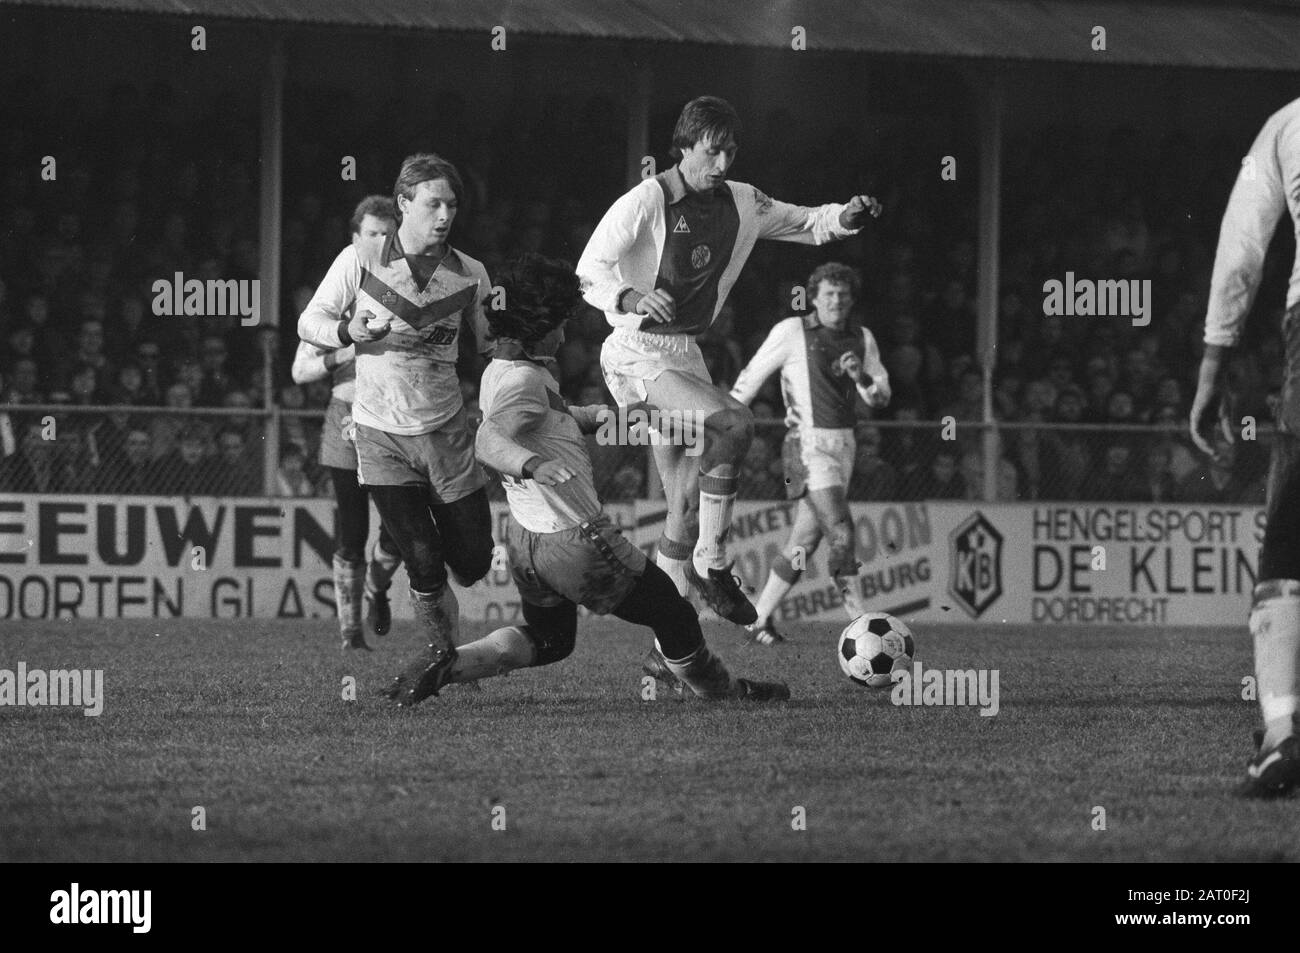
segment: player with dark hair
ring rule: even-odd
[[[578,280],[568,264],[528,253],[499,271],[496,284],[504,293],[505,308],[487,316],[498,346],[481,382],[480,401],[484,417],[475,442],[480,461],[501,473],[511,511],[506,543],[513,577],[520,592],[524,624],[504,627],[458,649],[449,668],[427,651],[401,674],[384,694],[402,706],[414,705],[451,683],[477,680],[519,668],[546,665],[568,657],[575,644],[578,605],[651,628],[666,663],[652,674],[681,682],[706,699],[784,700],[790,696],[786,685],[734,678],[705,644],[696,612],[666,575],[625,538],[602,511],[594,489],[591,464],[583,434],[595,432],[603,415],[613,412],[603,405],[568,407],[547,367],[563,340],[563,324],[581,300]]]
[[[330,350],[355,345],[356,382],[352,408],[359,482],[368,489],[408,571],[415,620],[438,665],[451,665],[459,620],[457,600],[447,581],[448,568],[459,583],[468,586],[485,576],[492,562],[491,518],[481,469],[475,460],[456,368],[460,325],[467,318],[484,351],[488,348],[482,302],[491,285],[483,265],[449,245],[450,229],[459,207],[460,178],[447,160],[429,153],[409,156],[403,163],[394,191],[399,225],[380,247],[350,246],[338,256],[298,323],[301,339]]]
[[[727,101],[706,95],[688,102],[677,121],[672,142],[677,165],[637,185],[614,203],[594,231],[577,267],[587,302],[604,311],[614,329],[602,346],[601,362],[607,385],[620,406],[644,404],[671,417],[703,414],[703,433],[685,433],[681,441],[658,441],[652,448],[667,498],[668,516],[656,557],[683,595],[694,585],[717,614],[739,624],[752,624],[757,616],[733,574],[726,550],[739,466],[752,439],[753,419],[749,409],[713,384],[695,338],[714,322],[756,241],[766,239],[820,244],[852,235],[880,211],[879,202],[857,195],[846,205],[830,204],[811,209],[774,201],[752,186],[726,180],[726,174],[736,155],[741,122]],[[698,458],[685,450],[703,443]]]
[[[788,498],[799,500],[787,548],[773,564],[756,608],[757,621],[749,630],[754,641],[767,646],[784,640],[772,623],[773,612],[800,577],[824,535],[829,541],[829,569],[843,596],[845,611],[853,620],[866,611],[856,590],[855,532],[847,500],[847,486],[851,478],[855,453],[856,396],[874,408],[886,406],[890,397],[889,381],[873,333],[850,316],[860,292],[861,279],[850,266],[832,262],[817,267],[808,279],[807,292],[814,308],[811,314],[787,318],[777,323],[732,387],[731,397],[748,406],[768,378],[779,369],[789,430],[783,450]]]
[[[358,481],[351,406],[355,388],[355,346],[331,350],[300,340],[291,371],[295,383],[302,384],[332,376],[332,392],[321,434],[319,462],[329,471],[337,503],[333,563],[336,610],[344,648],[369,649],[362,630],[362,604],[364,592],[366,622],[374,634],[383,636],[391,629],[391,615],[387,592],[401,559],[381,520],[379,539],[368,562],[364,554],[369,531],[370,506],[367,491]],[[353,247],[366,246],[377,252],[396,229],[396,209],[390,197],[372,194],[359,203],[351,219]]]
[[[1258,691],[1265,727],[1256,737],[1258,750],[1238,791],[1241,796],[1259,798],[1283,796],[1300,784],[1300,738],[1295,729],[1300,710],[1300,406],[1300,250],[1291,274],[1282,329],[1287,357],[1267,488],[1267,517],[1249,624],[1253,637]],[[1300,230],[1300,98],[1268,118],[1243,163],[1223,217],[1213,271],[1197,391],[1190,414],[1191,437],[1204,453],[1216,455],[1211,436],[1217,416],[1227,443],[1234,441],[1234,415],[1220,399],[1226,352],[1237,344],[1261,281],[1266,252],[1279,220],[1289,211],[1294,227]]]

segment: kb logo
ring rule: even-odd
[[[981,513],[976,512],[956,529],[950,539],[950,571],[949,594],[975,619],[1003,594],[1001,556],[1003,537]]]

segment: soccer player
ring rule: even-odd
[[[1300,739],[1295,732],[1300,690],[1297,673],[1300,650],[1300,254],[1291,272],[1282,330],[1287,358],[1267,489],[1267,514],[1259,571],[1249,619],[1264,730],[1255,734],[1258,750],[1237,793],[1245,797],[1262,798],[1286,795],[1300,782]],[[1189,417],[1193,439],[1202,452],[1214,455],[1211,435],[1217,419],[1228,442],[1233,441],[1235,424],[1220,402],[1225,355],[1239,340],[1260,283],[1267,249],[1278,221],[1289,211],[1294,227],[1300,232],[1300,102],[1298,98],[1268,118],[1246,157],[1225,209],[1214,263],[1197,391]]]
[[[468,318],[484,350],[487,345],[482,303],[491,286],[483,265],[449,245],[449,235],[464,188],[455,166],[435,154],[410,155],[403,163],[393,191],[399,225],[380,247],[350,245],[338,255],[297,325],[302,340],[333,351],[354,344],[356,381],[352,407],[359,482],[367,487],[408,571],[414,615],[433,666],[451,666],[459,620],[457,600],[447,581],[448,567],[458,583],[468,586],[485,576],[491,565],[491,520],[482,471],[475,460],[456,368],[461,318]]]
[[[344,649],[369,649],[362,628],[362,606],[364,593],[366,623],[374,634],[384,636],[391,627],[391,614],[387,592],[400,561],[396,547],[381,520],[379,538],[368,563],[365,558],[365,546],[369,533],[369,498],[365,487],[358,482],[351,405],[355,389],[355,345],[330,350],[300,340],[291,371],[294,383],[303,384],[332,376],[332,394],[322,430],[319,462],[329,471],[335,494],[337,512],[333,572],[337,615]],[[351,219],[353,247],[367,246],[369,252],[376,255],[396,228],[396,212],[391,197],[373,194],[360,201]]]
[[[602,345],[601,363],[607,385],[620,406],[643,405],[671,414],[703,414],[703,432],[656,444],[652,449],[668,503],[667,523],[655,557],[684,595],[693,585],[717,614],[738,624],[754,623],[755,611],[732,574],[726,548],[738,471],[752,437],[753,419],[749,410],[712,383],[695,337],[714,321],[757,239],[770,239],[819,244],[853,235],[881,209],[876,199],[857,195],[846,205],[830,204],[811,209],[774,201],[752,186],[726,180],[726,174],[736,155],[741,122],[732,106],[720,98],[705,95],[688,102],[677,122],[671,142],[679,163],[630,190],[611,206],[593,233],[577,267],[587,302],[604,311],[614,330]]]
[[[757,620],[749,629],[752,640],[768,646],[784,640],[771,621],[774,611],[799,578],[823,537],[829,540],[829,569],[844,597],[844,607],[851,620],[865,612],[856,589],[855,534],[846,494],[855,456],[855,399],[859,396],[872,408],[884,407],[890,399],[889,379],[873,334],[849,315],[861,289],[857,271],[840,263],[826,263],[814,270],[806,286],[814,311],[805,317],[793,316],[778,322],[736,381],[730,396],[744,405],[750,404],[766,380],[779,369],[789,429],[783,450],[788,497],[799,500],[787,550],[775,559],[756,608]]]
[[[487,317],[498,345],[481,381],[480,404],[484,417],[475,441],[479,460],[501,473],[511,512],[506,541],[512,574],[520,593],[524,623],[499,628],[480,640],[458,647],[451,669],[437,668],[421,656],[384,693],[401,706],[412,706],[447,685],[497,675],[513,669],[550,664],[568,656],[575,645],[578,605],[653,629],[661,654],[647,671],[669,681],[678,680],[705,699],[784,700],[790,696],[786,685],[735,678],[705,644],[697,615],[666,574],[628,542],[602,511],[593,485],[591,464],[583,434],[595,433],[602,414],[613,412],[602,405],[568,407],[548,367],[563,339],[563,324],[580,301],[579,281],[568,264],[529,253],[506,266],[496,275],[506,306]]]

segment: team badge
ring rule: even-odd
[[[690,230],[684,216],[680,216],[673,230],[675,234],[689,234]]]
[[[698,270],[706,266],[711,261],[711,250],[707,244],[700,244],[693,247],[691,251],[691,263],[694,268]]]
[[[390,289],[381,294],[378,301],[384,306],[391,309],[398,299],[398,295]]]

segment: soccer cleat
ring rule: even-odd
[[[721,617],[738,625],[746,626],[757,622],[757,613],[741,587],[741,580],[731,572],[734,562],[721,570],[709,568],[707,580],[699,574],[689,562],[686,568],[688,581],[701,595],[708,607]]]
[[[665,658],[658,648],[652,648],[643,661],[642,668],[644,673],[668,685],[677,695],[684,694],[685,686],[669,668]]]
[[[348,631],[344,631],[341,636],[341,646],[342,650],[358,649],[368,651],[372,651],[371,647],[366,643],[363,631],[358,629]]]
[[[453,646],[438,650],[430,644],[422,654],[387,686],[381,693],[400,707],[412,707],[430,696],[437,696],[442,688],[448,684],[458,654]]]
[[[766,646],[772,646],[786,641],[785,637],[774,627],[769,619],[761,625],[757,623],[746,627],[746,639],[755,644]]]
[[[1300,736],[1292,735],[1268,751],[1260,750],[1255,757],[1248,762],[1247,779],[1236,790],[1239,797],[1265,799],[1285,797],[1300,783]],[[1262,747],[1263,733],[1256,731],[1255,738],[1257,747]]]
[[[736,678],[736,683],[738,690],[736,697],[742,700],[759,702],[774,701],[786,701],[790,699],[790,692],[788,686],[785,682],[769,682],[740,678]]]
[[[366,592],[366,611],[365,618],[367,626],[378,636],[386,636],[391,628],[391,609],[387,591]]]

